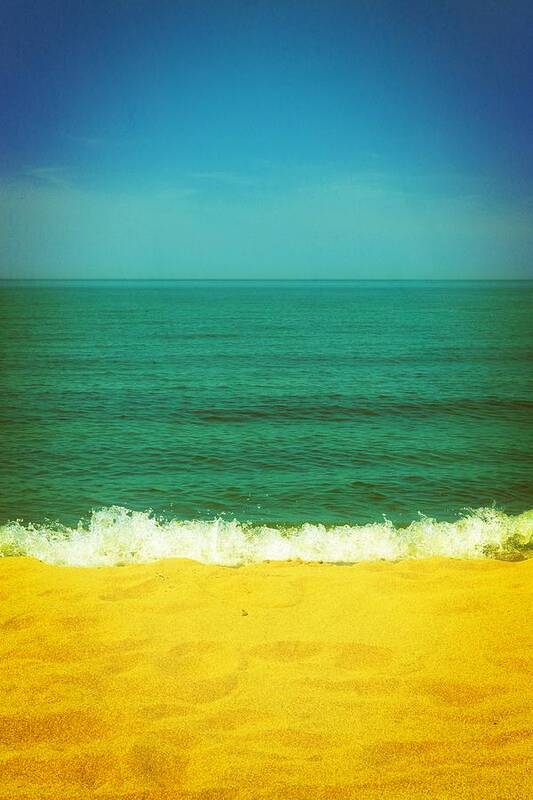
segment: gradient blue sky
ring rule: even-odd
[[[0,6],[0,80],[2,103],[0,138],[0,277],[254,278],[508,278],[533,276],[533,6],[530,2],[358,0],[165,2],[161,0],[40,0],[3,0]]]

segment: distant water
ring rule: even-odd
[[[0,550],[32,552],[48,560],[75,563],[92,560],[60,549],[95,540],[101,564],[184,553],[183,537],[205,543],[207,555],[198,558],[232,563],[279,555],[291,538],[287,557],[315,557],[333,560],[424,554],[427,549],[440,553],[459,531],[454,553],[461,556],[531,532],[531,517],[516,517],[531,507],[533,375],[533,282],[58,282],[0,284],[1,396]],[[451,523],[448,527],[422,520],[399,539],[392,526],[406,526],[423,515]]]

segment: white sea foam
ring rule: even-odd
[[[93,512],[88,523],[80,523],[74,528],[13,522],[0,526],[0,556],[30,556],[51,564],[94,567],[148,562],[166,558],[185,558],[208,564],[235,566],[253,562],[291,560],[337,563],[443,556],[452,558],[521,557],[533,544],[533,510],[514,517],[490,508],[478,509],[453,522],[439,522],[422,516],[405,528],[395,528],[390,521],[365,525],[328,527],[309,523],[298,527],[256,526],[218,519],[213,521],[163,521],[150,514],[114,506]]]

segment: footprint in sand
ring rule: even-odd
[[[36,618],[32,615],[20,614],[9,618],[0,624],[0,630],[7,632],[12,631],[19,631],[31,627],[34,623]]]
[[[302,601],[304,594],[304,588],[302,583],[296,580],[288,578],[286,574],[273,572],[266,575],[255,573],[251,577],[238,570],[229,570],[228,572],[210,576],[209,579],[199,581],[198,585],[202,592],[224,604],[249,610],[255,608],[265,609],[288,608],[296,606]]]
[[[303,661],[324,655],[328,648],[323,643],[295,641],[278,641],[273,643],[263,644],[252,648],[248,651],[249,655],[261,658],[265,660],[295,662]]]
[[[393,651],[389,648],[357,642],[352,642],[336,648],[335,666],[339,667],[346,670],[356,670],[368,668],[381,668],[389,666],[393,659]]]
[[[482,687],[477,685],[458,683],[453,683],[446,680],[420,680],[412,683],[412,687],[415,692],[419,694],[425,695],[443,704],[459,707],[468,707],[472,705],[482,703],[483,701],[503,692],[508,691],[505,687],[493,686]]]
[[[161,590],[161,580],[158,576],[140,581],[130,582],[124,582],[124,585],[116,585],[109,591],[102,593],[99,597],[100,600],[108,601],[135,600],[143,600],[149,595]]]
[[[335,666],[347,670],[356,670],[370,667],[375,668],[388,666],[394,657],[391,649],[358,642],[352,642],[337,644],[318,642],[286,641],[278,641],[267,644],[260,645],[248,651],[250,655],[267,660],[295,662],[307,661],[318,657],[321,661],[326,661]]]
[[[0,744],[15,749],[42,743],[48,743],[69,745],[73,742],[92,740],[105,735],[106,731],[106,725],[93,715],[78,710],[44,714],[26,715],[10,715],[0,716]]]
[[[162,675],[162,679],[172,685],[174,694],[177,700],[196,703],[212,702],[231,693],[238,684],[238,672],[242,663],[242,659],[235,649],[217,642],[187,642],[179,644],[172,648],[163,656],[157,659],[156,664]]]
[[[142,742],[136,742],[131,748],[129,760],[134,773],[143,777],[150,787],[167,788],[174,790],[182,784],[188,760],[184,755],[189,744],[188,740],[182,738],[172,737],[166,734],[164,740],[160,737],[154,738],[144,738]]]

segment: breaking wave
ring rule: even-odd
[[[236,566],[254,562],[296,560],[311,562],[342,563],[381,560],[418,559],[436,556],[455,558],[497,558],[517,560],[527,557],[533,549],[533,510],[512,517],[492,508],[479,508],[453,522],[441,522],[422,516],[403,529],[387,521],[364,525],[328,527],[309,523],[297,527],[256,525],[224,520],[164,521],[147,512],[137,512],[116,506],[94,511],[87,523],[81,522],[74,528],[57,525],[23,524],[17,521],[0,526],[0,556],[28,556],[55,565],[95,567],[142,563],[168,558],[185,558],[208,564]]]

